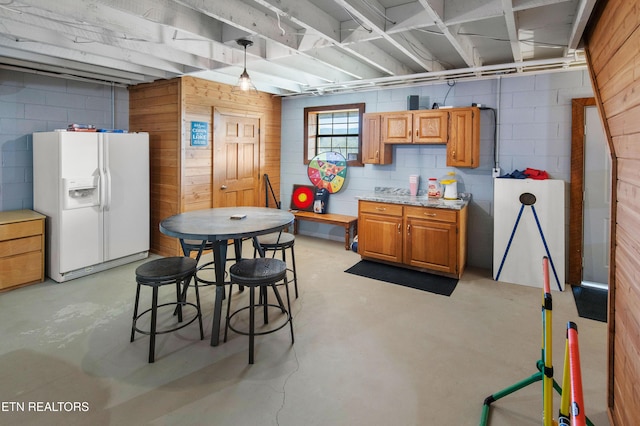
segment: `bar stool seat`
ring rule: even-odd
[[[156,259],[138,266],[135,271],[137,285],[130,341],[133,342],[136,332],[150,336],[149,353],[149,363],[153,363],[155,359],[155,345],[156,335],[172,332],[185,327],[197,320],[199,321],[200,335],[201,341],[204,337],[198,287],[196,285],[196,303],[187,302],[183,296],[181,286],[187,286],[189,282],[196,273],[197,263],[195,259],[180,256]],[[178,318],[178,323],[174,326],[157,331],[157,321],[158,309],[165,306],[175,306],[174,312]],[[160,286],[175,284],[176,302],[163,303],[158,306],[158,290]],[[150,308],[142,312],[138,313],[141,286],[147,286],[152,288],[152,303]],[[151,314],[151,320],[149,330],[142,330],[137,325],[138,320],[146,314]],[[183,323],[183,316],[182,307],[190,306],[195,309],[195,315],[187,321]]]
[[[291,267],[287,269],[292,275],[292,282],[294,283],[295,295],[298,299],[298,286],[294,247],[295,241],[295,237],[293,234],[285,232],[277,232],[275,233],[261,235],[257,237],[258,242],[265,252],[280,252],[283,261],[287,264],[286,254],[286,250],[289,249],[291,253]],[[254,249],[254,258],[256,254]]]
[[[287,275],[286,263],[280,259],[268,258],[256,258],[254,259],[244,259],[231,266],[229,271],[231,279],[231,285],[228,298],[224,340],[226,342],[229,328],[238,334],[249,335],[249,364],[254,364],[254,336],[272,333],[281,329],[288,323],[290,327],[292,345],[294,341],[294,335]],[[268,324],[268,308],[278,308],[285,316],[284,322],[278,326],[265,331],[255,331],[255,310],[261,307],[264,309],[264,323]],[[232,288],[234,284],[249,288],[249,305],[240,308],[231,313]],[[239,330],[230,324],[232,318],[245,310],[249,310],[249,331],[244,331]],[[278,291],[276,284],[284,280],[287,298],[287,306],[285,307]],[[278,304],[268,303],[267,292],[268,286],[273,288]],[[260,288],[260,302],[255,303],[255,288]]]

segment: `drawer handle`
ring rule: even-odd
[[[382,207],[376,207],[376,210],[381,211],[386,211],[386,208]]]
[[[426,216],[434,217],[438,215],[435,213],[424,213],[425,217]]]

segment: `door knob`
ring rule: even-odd
[[[223,185],[219,188],[223,190],[227,189],[227,186],[226,185]]]

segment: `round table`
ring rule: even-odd
[[[185,240],[199,240],[204,242],[208,241],[212,243],[215,272],[217,286],[214,307],[211,341],[212,346],[218,346],[222,304],[224,297],[224,274],[227,257],[227,240],[234,240],[237,248],[241,240],[247,238],[254,238],[261,235],[280,231],[294,222],[294,217],[292,213],[278,209],[258,207],[223,207],[191,211],[169,217],[161,221],[159,228],[163,234]],[[262,255],[262,251],[257,246]]]

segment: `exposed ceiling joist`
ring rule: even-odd
[[[244,59],[244,50],[235,40],[249,37],[255,44],[247,50],[247,68],[257,88],[281,96],[292,96],[419,84],[440,79],[483,78],[494,72],[533,72],[565,69],[584,64],[584,55],[579,54],[582,34],[597,0],[146,0],[7,0],[0,6],[0,65],[73,77],[128,84],[192,75],[235,85]]]
[[[510,42],[512,54],[513,58],[515,62],[521,62],[523,59],[523,57],[520,45],[518,33],[518,28],[515,13],[512,4],[512,0],[502,0],[505,21]]]

